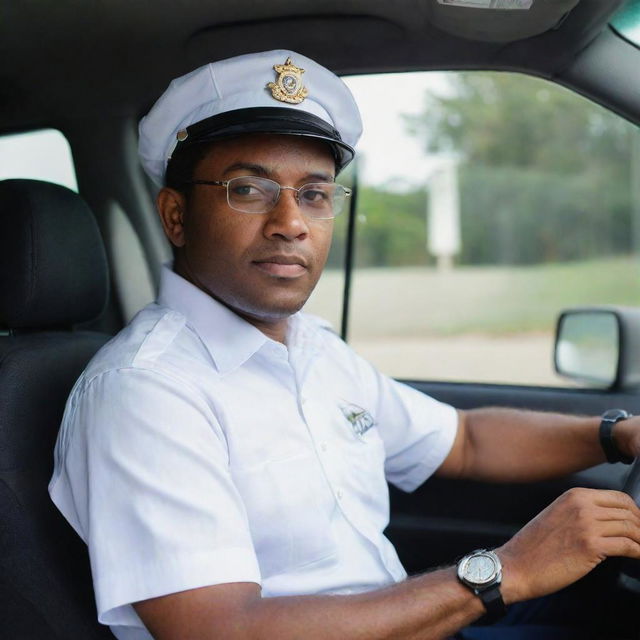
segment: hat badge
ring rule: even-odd
[[[307,88],[303,86],[302,79],[302,74],[306,71],[296,66],[292,61],[289,56],[283,65],[274,65],[273,68],[276,72],[278,76],[275,82],[270,82],[266,85],[271,90],[273,98],[280,101],[295,104],[301,103],[307,96],[308,92]]]

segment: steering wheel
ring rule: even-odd
[[[633,463],[626,479],[622,490],[633,498],[636,503],[640,505],[640,457],[637,457]]]
[[[640,456],[635,459],[632,465],[624,484],[622,490],[633,498],[636,504],[640,506]],[[620,573],[640,581],[640,560],[634,559],[625,559],[621,562]]]

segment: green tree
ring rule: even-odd
[[[539,79],[511,73],[459,72],[450,76],[450,91],[445,95],[427,94],[423,114],[406,118],[409,130],[423,139],[427,152],[454,151],[461,153],[468,162],[477,165],[520,167],[525,168],[536,167],[541,170],[579,173],[594,168],[617,167],[619,172],[628,171],[633,126],[614,114],[567,90]]]
[[[449,91],[443,95],[427,94],[423,114],[406,118],[409,130],[422,139],[427,152],[455,152],[461,156],[461,222],[463,241],[462,262],[526,264],[544,261],[582,259],[631,249],[630,162],[634,126],[621,118],[567,90],[535,78],[509,73],[462,72],[451,75]]]
[[[402,193],[387,190],[385,186],[369,186],[360,184],[358,193],[357,224],[355,251],[355,259],[357,267],[399,266],[425,265],[430,259],[426,249],[426,208],[427,198],[425,188],[417,189]],[[348,215],[340,215],[334,222],[334,237],[327,263],[328,267],[341,269],[344,265],[348,219]],[[353,166],[341,176],[341,183],[353,186]]]
[[[370,266],[400,266],[425,264],[430,260],[426,249],[425,225],[426,215],[426,193],[424,189],[404,193],[388,192],[384,188],[362,187],[359,194],[358,217],[358,229],[356,249],[356,264],[361,267]]]

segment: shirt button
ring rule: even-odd
[[[320,445],[320,448],[322,452],[326,452],[328,448],[328,446],[326,442],[322,442]]]
[[[307,402],[306,396],[305,398],[304,396],[300,398],[300,401],[302,405],[305,405]]]
[[[337,495],[338,500],[342,500],[342,499],[344,495],[343,491],[340,489],[339,488],[336,492],[336,497]]]

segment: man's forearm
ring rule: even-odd
[[[484,608],[480,600],[458,582],[453,567],[415,578],[389,588],[354,596],[343,597],[339,596],[263,599],[260,604],[260,610],[251,638],[265,638],[319,640],[338,639],[342,640],[359,639],[374,640],[392,638],[396,640],[446,638],[484,614]],[[258,629],[271,629],[270,633],[261,635]]]
[[[194,589],[135,603],[135,609],[156,640],[333,640],[433,640],[446,638],[483,615],[484,607],[479,598],[458,581],[454,568],[435,571],[387,588],[356,595],[261,598],[259,585],[252,583],[232,583]],[[619,492],[588,489],[574,489],[561,496],[501,547],[495,550],[503,566],[500,591],[506,604],[539,597],[559,590],[581,578],[608,557],[621,556],[640,559],[640,511],[631,498]]]
[[[156,640],[210,640],[223,638],[227,640],[331,640],[419,640],[433,640],[446,638],[484,614],[484,608],[480,600],[457,580],[454,567],[432,572],[383,589],[355,595],[317,596],[296,596],[261,598],[257,584],[221,585],[188,591],[135,604],[135,608]]]
[[[465,440],[463,461],[458,476],[480,480],[503,482],[536,481],[559,476],[592,466],[605,461],[598,435],[600,419],[595,417],[577,417],[558,414],[493,408],[470,410],[461,414],[461,426]]]

